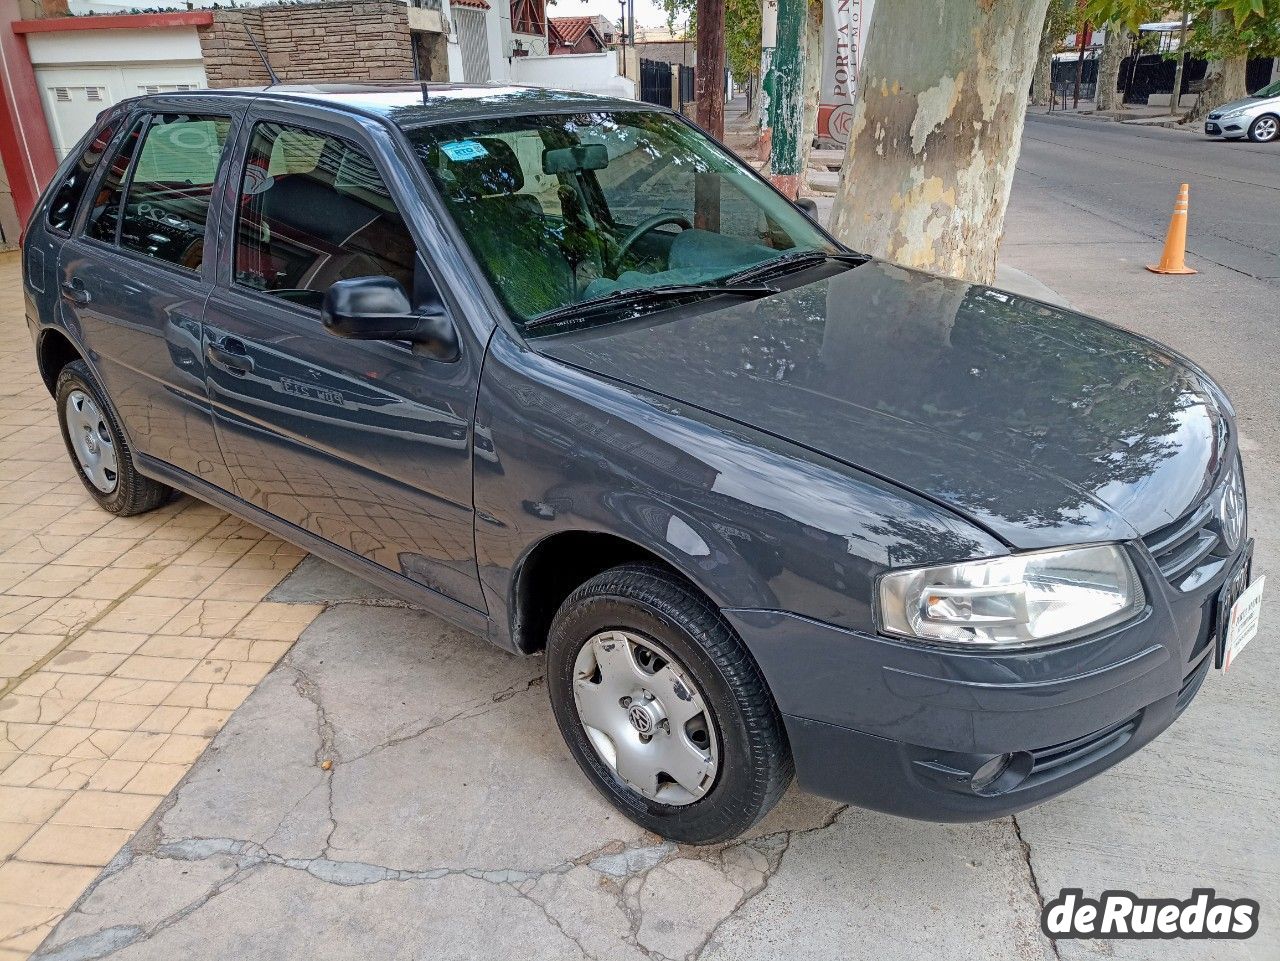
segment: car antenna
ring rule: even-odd
[[[270,86],[278,85],[280,81],[268,59],[258,42],[256,37],[250,29],[246,19],[242,18],[242,25],[245,31],[260,59],[270,79]]]

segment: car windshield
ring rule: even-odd
[[[691,126],[664,112],[624,111],[501,117],[427,126],[405,131],[485,273],[515,319],[521,323],[612,294],[656,288],[711,286],[754,265],[810,251],[833,252],[837,250],[805,214],[758,179],[735,158]],[[680,299],[653,297],[650,306],[668,306]],[[635,297],[614,297],[618,304],[636,305]]]
[[[1273,97],[1280,96],[1280,80],[1276,81],[1256,91],[1252,96],[1255,98],[1263,99]]]

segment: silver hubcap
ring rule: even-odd
[[[117,453],[109,430],[101,412],[91,397],[79,390],[74,390],[67,396],[65,413],[68,434],[81,469],[94,487],[107,495],[115,490],[118,480]]]
[[[601,760],[644,797],[674,806],[690,804],[703,796],[713,787],[718,769],[718,746],[713,719],[703,697],[683,666],[657,644],[629,633],[615,630],[594,635],[580,650],[574,665],[574,694],[579,717],[589,739]]]
[[[1259,120],[1255,128],[1255,136],[1260,140],[1268,141],[1276,135],[1277,131],[1277,121],[1270,118]]]

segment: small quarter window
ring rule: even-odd
[[[318,308],[328,287],[337,280],[367,276],[390,276],[412,292],[417,251],[408,228],[370,157],[358,147],[337,137],[271,122],[261,122],[255,127],[241,181],[234,268],[236,283],[295,303]]]
[[[77,159],[64,179],[58,186],[51,199],[47,212],[48,225],[53,230],[66,233],[70,231],[83,196],[98,164],[118,129],[118,122],[106,126],[93,137]]]
[[[230,127],[230,118],[181,115],[155,116],[148,130],[129,184],[119,236],[119,245],[124,249],[191,270],[198,270],[203,262],[205,232],[213,186]]]
[[[144,122],[139,120],[129,131],[117,148],[95,194],[85,229],[85,236],[114,245],[119,220],[124,181],[142,133]]]

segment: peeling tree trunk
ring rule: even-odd
[[[1095,109],[1099,111],[1108,111],[1120,109],[1122,105],[1118,90],[1119,71],[1129,36],[1128,29],[1119,23],[1107,24],[1098,69],[1095,103]]]
[[[877,5],[871,24],[833,221],[834,233],[849,246],[905,265],[982,282],[991,282],[1024,122],[1026,95],[1048,0],[895,0]]]
[[[1032,82],[1032,103],[1037,106],[1049,106],[1051,98],[1053,56],[1062,40],[1058,26],[1058,20],[1052,9],[1047,9],[1037,51],[1035,70]],[[1061,0],[1051,0],[1053,4]]]
[[[805,63],[804,114],[800,144],[801,190],[805,185],[813,142],[816,136],[822,72],[824,67],[823,30],[824,5],[822,0],[808,0],[807,20],[805,42],[808,50]]]
[[[1199,120],[1215,107],[1225,103],[1245,98],[1248,94],[1246,87],[1247,56],[1240,56],[1221,60],[1210,61],[1206,69],[1203,91],[1195,106],[1188,116],[1188,120]],[[1232,13],[1224,10],[1216,10],[1212,13],[1215,30],[1229,29],[1234,22]]]

